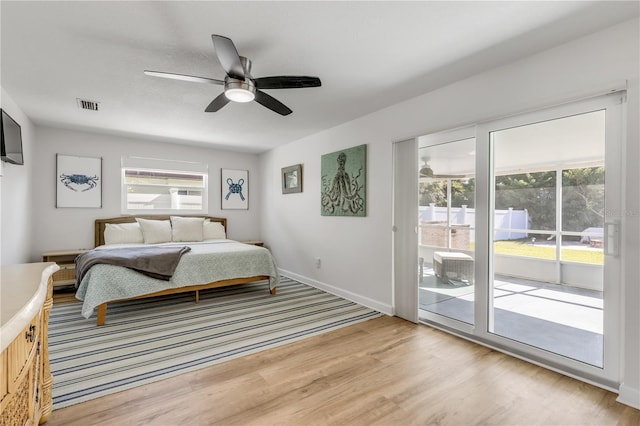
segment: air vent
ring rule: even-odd
[[[98,111],[99,109],[99,102],[81,99],[80,98],[76,98],[78,106],[81,109],[94,111]]]

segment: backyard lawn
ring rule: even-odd
[[[494,245],[494,253],[500,254],[533,257],[545,259],[555,260],[556,256],[556,249],[555,245],[533,244],[531,242],[515,241],[496,241]],[[592,250],[584,248],[573,248],[567,247],[562,249],[562,260],[566,261],[595,264],[604,264],[604,259],[603,250]]]

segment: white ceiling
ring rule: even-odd
[[[638,2],[520,2],[265,2],[55,2],[16,2],[0,1],[1,33],[1,86],[36,124],[103,132],[258,153],[340,124],[461,79],[638,16]],[[145,69],[223,79],[224,73],[216,57],[210,34],[219,34],[232,38],[240,54],[253,60],[252,76],[293,75],[319,76],[323,87],[267,91],[294,111],[284,118],[254,102],[247,104],[229,104],[216,114],[203,112],[210,101],[222,92],[222,87],[144,76]],[[76,104],[76,97],[100,102],[100,112],[81,111]]]

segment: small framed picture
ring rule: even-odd
[[[302,164],[298,164],[291,166],[282,168],[282,194],[299,193],[303,191],[303,185]]]
[[[102,158],[73,156],[56,154],[56,208],[102,208],[102,203],[101,195],[102,189]]]
[[[248,209],[249,195],[249,185],[248,170],[239,170],[221,169],[221,195],[222,209]]]

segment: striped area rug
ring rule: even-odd
[[[268,295],[268,282],[262,282],[209,290],[200,293],[200,304],[195,304],[193,294],[176,295],[109,304],[106,326],[100,327],[95,326],[95,316],[87,320],[80,316],[81,303],[54,305],[51,312],[49,328],[49,349],[51,369],[54,378],[53,393],[53,408],[57,409],[167,378],[242,356],[299,340],[380,316],[378,312],[287,278],[282,277],[275,296]]]

